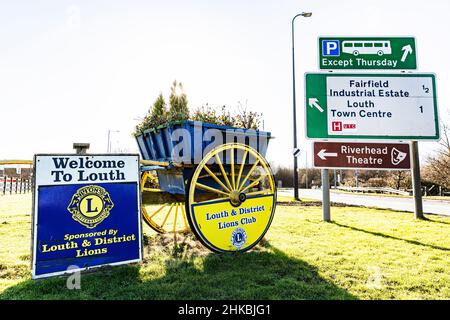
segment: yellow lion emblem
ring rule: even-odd
[[[109,194],[104,188],[94,185],[88,185],[90,186],[85,186],[77,190],[67,208],[72,215],[72,218],[81,224],[90,229],[94,228],[109,216],[111,210],[114,206]]]

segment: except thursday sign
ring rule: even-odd
[[[416,47],[414,37],[319,37],[319,65],[320,69],[381,69],[404,70],[413,70],[417,69]]]
[[[314,163],[314,167],[323,168],[370,169],[383,169],[406,170],[411,168],[410,151],[409,143],[370,143],[366,142],[362,143],[330,142],[314,142]]]
[[[339,74],[321,73],[307,73],[305,77],[306,89],[306,137],[312,139],[377,139],[400,140],[439,140],[439,131],[436,96],[435,91],[435,74],[357,74],[343,73]]]

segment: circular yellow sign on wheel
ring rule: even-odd
[[[189,184],[186,208],[188,213],[188,219],[192,230],[202,243],[210,249],[217,252],[229,252],[249,250],[259,242],[267,231],[272,221],[275,209],[276,199],[276,189],[273,176],[268,163],[256,150],[243,144],[233,143],[222,145],[209,152],[202,160],[195,170]]]

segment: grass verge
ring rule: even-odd
[[[146,227],[144,263],[110,268],[82,275],[80,290],[67,290],[65,277],[32,281],[30,275],[31,195],[0,196],[0,299],[450,299],[450,217],[429,216],[429,220],[413,220],[413,214],[384,210],[350,207],[333,207],[331,212],[333,223],[321,222],[321,208],[312,206],[278,206],[274,221],[263,242],[248,253],[240,254],[213,254],[204,249],[192,236],[178,237],[157,235]]]

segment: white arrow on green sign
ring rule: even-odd
[[[328,70],[333,69],[380,69],[413,70],[417,69],[415,37],[319,37],[319,68]]]
[[[435,75],[418,73],[414,74],[362,74],[342,73],[338,74],[330,73],[307,73],[305,77],[306,89],[306,134],[307,138],[318,140],[331,139],[347,140],[352,139],[422,140],[439,140],[439,130],[437,104],[435,92]]]

